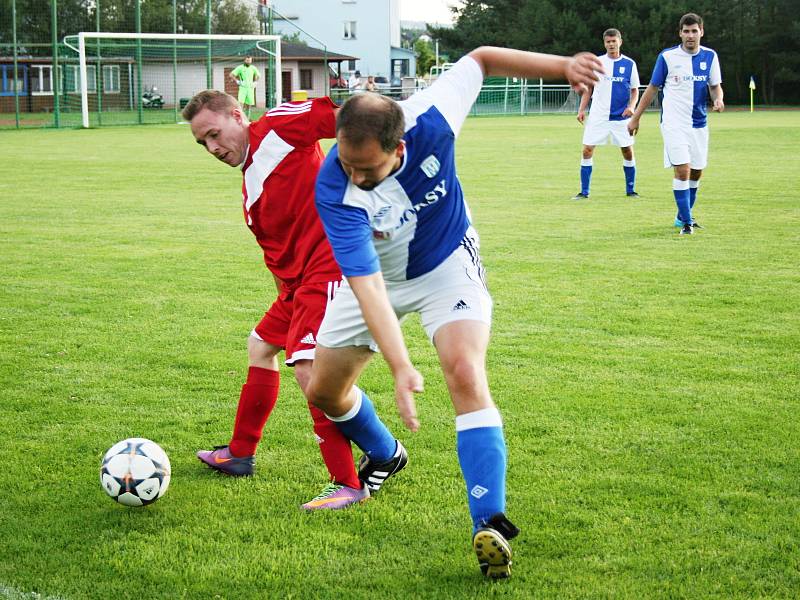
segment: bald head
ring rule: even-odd
[[[404,120],[402,110],[398,104],[388,97],[377,94],[356,94],[346,101],[338,113],[336,129],[338,142],[344,140],[351,145],[360,145],[371,140],[377,141],[384,152],[391,152],[399,146],[404,132]]]

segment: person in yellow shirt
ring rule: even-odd
[[[230,72],[229,76],[233,82],[237,84],[238,88],[238,101],[244,108],[249,119],[251,107],[255,105],[255,90],[256,82],[261,78],[258,69],[252,64],[253,60],[252,56],[245,56],[244,63],[238,66]]]

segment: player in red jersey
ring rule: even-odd
[[[267,420],[277,400],[279,384],[278,353],[284,348],[287,365],[293,366],[296,379],[304,393],[309,381],[317,334],[325,309],[342,278],[314,206],[315,179],[324,158],[319,139],[335,137],[335,120],[338,107],[328,98],[282,104],[250,124],[236,98],[215,90],[206,90],[194,96],[182,112],[197,142],[219,160],[243,171],[243,206],[245,220],[263,250],[265,264],[274,277],[278,290],[278,297],[251,333],[248,342],[249,372],[241,393],[230,444],[208,451],[198,451],[198,458],[213,469],[234,476],[252,475],[256,449]],[[350,443],[322,411],[309,404],[314,430],[332,482],[315,498],[301,506],[307,510],[342,508],[369,498],[369,490],[359,479],[355,470]]]

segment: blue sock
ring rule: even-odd
[[[373,404],[365,393],[356,387],[358,395],[356,402],[349,412],[339,417],[333,417],[327,415],[330,420],[335,422],[342,433],[359,447],[370,459],[376,462],[385,462],[393,457],[397,447],[396,439],[389,431],[376,414]]]
[[[677,179],[673,179],[673,192],[678,211],[678,217],[684,224],[692,224],[691,212],[689,181],[685,181]]]
[[[501,416],[495,407],[456,416],[457,448],[459,460],[466,485],[470,513],[473,521],[473,532],[496,513],[505,511],[506,446],[504,441]]]
[[[635,160],[628,161],[623,159],[623,167],[626,185],[626,193],[631,193],[635,191],[635,174],[636,176]]]
[[[590,183],[592,172],[593,158],[581,160],[580,176],[581,184],[581,193],[587,196],[589,195]]]
[[[695,203],[699,186],[699,180],[695,181],[696,180],[689,180],[690,204],[690,208],[694,208]]]

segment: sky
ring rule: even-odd
[[[447,6],[459,4],[458,0],[400,0],[400,16],[401,20],[407,20],[431,22],[444,23],[452,23],[452,16]]]

